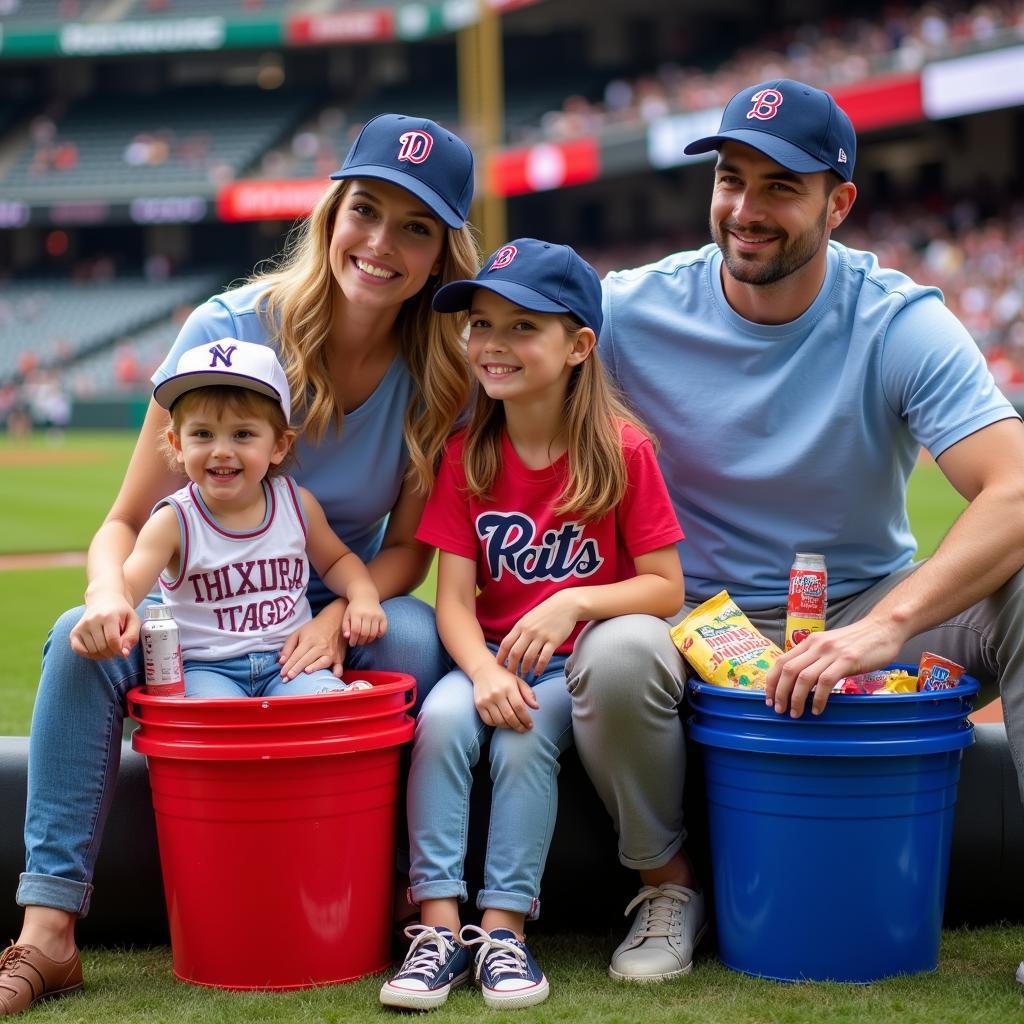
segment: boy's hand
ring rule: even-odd
[[[528,731],[533,725],[527,706],[537,709],[539,705],[532,689],[526,682],[495,662],[477,673],[473,680],[475,706],[481,719],[487,726],[510,728],[518,732]]]
[[[497,655],[498,664],[507,665],[510,672],[521,678],[533,672],[538,676],[545,670],[553,655],[575,628],[578,620],[570,591],[563,591],[548,598],[523,616],[501,642]]]
[[[343,620],[342,635],[351,645],[368,644],[382,637],[387,632],[387,616],[379,602],[371,599],[357,598],[350,601]]]
[[[123,593],[111,590],[87,598],[85,609],[81,618],[70,633],[70,646],[75,653],[93,660],[103,660],[107,658],[127,655],[138,642],[141,623],[138,615]]]

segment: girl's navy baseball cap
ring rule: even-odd
[[[444,223],[453,228],[460,228],[465,224],[474,189],[474,164],[472,152],[462,139],[432,120],[397,114],[380,114],[364,125],[339,170],[330,176],[335,180],[358,177],[388,181],[407,190],[426,204]]]
[[[539,312],[568,313],[599,335],[603,321],[601,283],[597,272],[570,247],[529,238],[521,238],[505,244],[489,257],[475,279],[454,281],[440,288],[433,297],[432,306],[437,312],[456,312],[469,309],[476,289],[484,288],[525,309]]]
[[[760,151],[782,166],[799,174],[833,170],[846,182],[852,179],[856,154],[856,136],[851,120],[829,93],[797,81],[782,79],[756,85],[737,93],[725,108],[718,133],[696,140],[685,147],[684,153],[693,155],[720,148],[723,142],[732,140],[746,144]]]

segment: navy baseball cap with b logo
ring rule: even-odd
[[[601,283],[597,272],[570,247],[529,238],[521,238],[505,244],[489,257],[475,279],[454,281],[442,287],[435,293],[432,303],[434,310],[440,312],[456,312],[469,309],[476,289],[484,288],[527,310],[554,313],[568,313],[596,333],[600,333],[603,320]]]
[[[388,181],[407,190],[423,202],[451,228],[462,228],[467,218],[474,188],[474,164],[472,152],[462,139],[432,120],[397,114],[381,114],[368,121],[363,127],[340,168],[330,177],[336,180],[356,177]]]
[[[723,143],[731,140],[750,145],[787,169],[800,173],[834,170],[845,182],[852,179],[856,154],[856,136],[851,120],[829,93],[793,80],[781,79],[756,85],[737,93],[725,108],[718,133],[696,140],[685,147],[684,153],[693,155],[720,148]]]

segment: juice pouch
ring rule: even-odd
[[[703,681],[720,686],[756,689],[763,689],[767,672],[783,652],[778,646],[758,632],[724,589],[696,608],[671,629],[672,640]]]

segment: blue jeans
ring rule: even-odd
[[[476,906],[525,913],[531,920],[538,916],[540,883],[556,820],[558,757],[572,742],[571,701],[566,688],[563,656],[554,657],[542,677],[529,679],[541,708],[530,711],[534,727],[525,733],[485,725],[476,712],[472,682],[466,674],[456,669],[440,680],[428,695],[417,722],[408,790],[408,817],[411,848],[410,893],[414,903],[428,899],[469,898],[463,872],[467,841],[471,772],[488,737],[493,788],[484,872],[484,888],[478,895]]]
[[[345,691],[348,687],[328,669],[321,669],[310,673],[302,672],[288,682],[280,676],[279,650],[248,653],[218,661],[187,660],[183,665],[187,696],[194,698],[226,698],[306,695]]]
[[[137,647],[128,657],[94,661],[76,655],[69,646],[69,633],[81,616],[81,607],[65,613],[56,623],[44,647],[42,672],[33,715],[29,748],[28,787],[25,830],[26,870],[21,876],[17,898],[19,904],[52,907],[85,916],[90,906],[93,873],[119,767],[126,692],[143,682],[142,658]],[[385,636],[372,644],[350,649],[345,666],[352,669],[405,671],[417,679],[417,703],[451,664],[438,638],[432,608],[415,598],[403,595],[383,602],[390,626]]]

